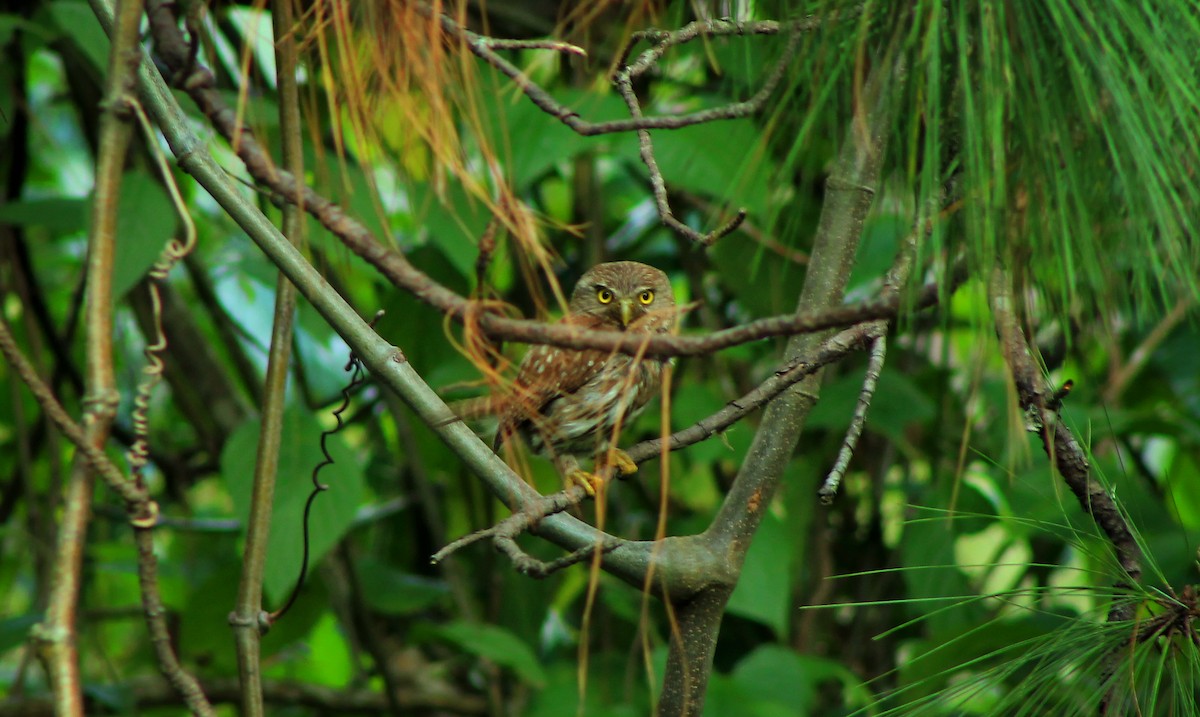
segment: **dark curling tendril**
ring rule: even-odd
[[[302,519],[303,541],[302,561],[298,578],[289,598],[282,607],[270,614],[268,622],[273,623],[282,618],[295,603],[304,584],[307,574],[310,556],[310,522],[311,510],[317,496],[321,493],[329,489],[329,485],[321,483],[318,479],[319,473],[326,467],[335,462],[327,447],[329,437],[339,432],[344,426],[342,415],[350,406],[352,393],[365,382],[365,371],[359,358],[352,351],[344,370],[351,372],[351,379],[342,391],[342,403],[332,413],[336,421],[336,426],[322,432],[320,438],[320,447],[324,459],[314,467],[311,476],[313,487],[306,501]],[[369,324],[372,328],[384,312],[379,310]]]

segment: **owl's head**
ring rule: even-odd
[[[620,261],[599,264],[588,270],[577,282],[569,305],[572,313],[598,316],[610,321],[615,327],[623,330],[642,317],[651,314],[661,318],[655,329],[666,329],[673,325],[675,301],[671,284],[666,274],[660,270],[638,262]]]

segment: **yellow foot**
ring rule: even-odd
[[[610,466],[615,467],[622,476],[628,476],[638,472],[638,466],[625,451],[618,449],[613,449],[604,456]]]
[[[574,485],[579,485],[583,487],[586,493],[590,496],[595,496],[598,490],[603,486],[604,482],[603,478],[599,475],[576,468],[567,472],[563,478],[568,488]]]

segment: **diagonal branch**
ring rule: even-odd
[[[819,492],[822,504],[828,505],[832,503],[847,469],[865,425],[866,415],[872,401],[883,366],[886,355],[886,335],[881,334],[872,340],[870,357],[852,419],[847,431],[834,466],[828,474]]]
[[[1135,581],[1141,576],[1141,552],[1126,520],[1105,488],[1090,477],[1090,466],[1083,449],[1059,415],[1059,401],[1055,391],[1048,385],[1036,363],[1026,337],[1019,324],[1014,304],[1010,277],[1004,269],[997,268],[993,273],[989,289],[994,320],[1002,351],[1016,387],[1020,408],[1033,417],[1033,424],[1041,436],[1044,450],[1085,512],[1089,514],[1112,543],[1119,564],[1130,580]],[[1124,603],[1114,605],[1110,620],[1132,619],[1132,608]]]
[[[498,498],[514,511],[541,497],[476,435],[456,420],[446,405],[407,362],[402,352],[378,336],[367,324],[283,236],[253,203],[243,196],[205,148],[155,66],[143,54],[138,83],[145,107],[150,110],[178,161],[281,270],[379,380],[398,395],[462,461],[465,467],[484,481]],[[668,553],[677,548],[631,541],[603,555],[602,568],[632,585],[642,586],[651,561],[669,563]],[[568,515],[557,514],[540,521],[538,534],[571,551],[609,541],[612,537]],[[682,568],[675,569],[660,567],[656,573],[661,584],[683,594],[698,588]],[[110,0],[90,0],[105,30],[111,29],[113,12]],[[710,556],[696,549],[687,557],[691,562],[712,563],[710,573],[719,574],[720,568]],[[679,540],[680,549],[692,549]]]
[[[780,368],[753,390],[741,397],[727,403],[724,408],[688,427],[674,433],[667,440],[667,451],[674,451],[708,439],[724,431],[754,411],[764,406],[795,384],[826,366],[841,360],[872,342],[887,328],[881,324],[873,322],[858,325],[830,337],[810,356],[789,362]],[[662,438],[653,438],[632,446],[626,452],[634,462],[638,463],[662,455]]]

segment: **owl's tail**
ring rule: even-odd
[[[459,400],[448,403],[448,407],[459,419],[469,421],[494,416],[502,412],[506,403],[502,398],[488,395]]]

